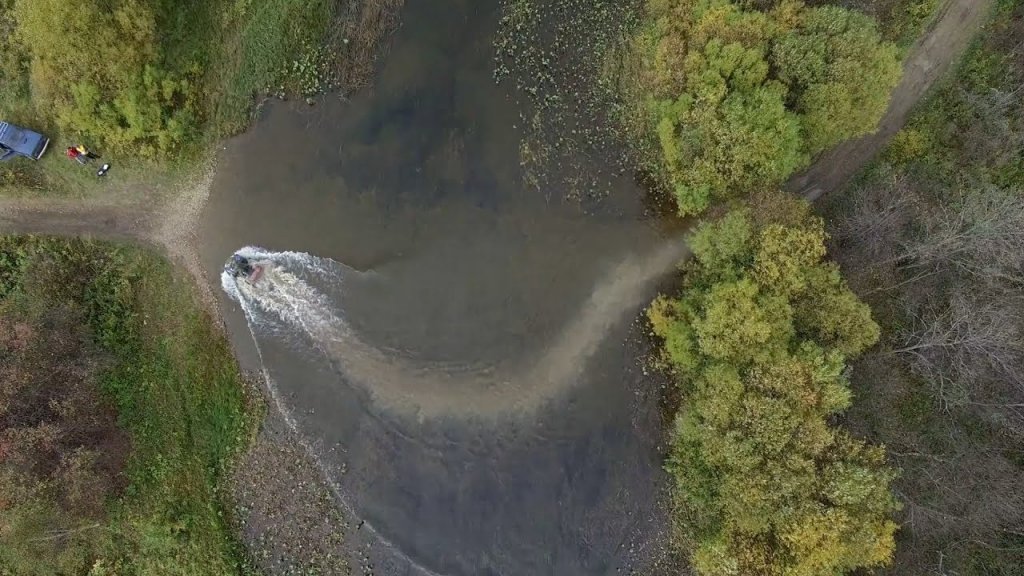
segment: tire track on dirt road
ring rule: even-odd
[[[124,199],[124,193],[112,194],[121,200],[106,199],[98,200],[33,198],[29,199],[0,199],[0,234],[40,234],[130,242],[160,250],[177,264],[183,265],[193,277],[204,305],[210,313],[220,319],[218,301],[212,290],[200,263],[196,246],[196,225],[207,200],[215,173],[215,162],[210,162],[180,181],[173,192],[169,194],[160,190],[147,190],[139,192],[134,199]]]
[[[153,190],[140,191],[132,198],[127,190],[115,196],[122,200],[38,199],[0,199],[0,233],[22,233],[79,236],[140,243],[161,250],[192,275],[206,309],[222,324],[218,301],[200,263],[196,246],[196,226],[205,205],[215,174],[215,161],[210,161],[181,182],[177,190],[170,193]],[[812,201],[844,184],[879,152],[904,124],[913,107],[959,59],[991,11],[995,0],[948,0],[922,36],[909,51],[901,80],[891,97],[889,105],[876,133],[843,143],[819,157],[807,171],[790,179],[785,188]],[[637,255],[639,260],[662,268],[642,270],[638,277],[646,284],[676,264],[675,260]],[[606,315],[617,319],[625,309],[635,307],[635,288],[617,304],[620,311],[616,312],[612,303],[604,302]],[[584,318],[592,323],[607,320],[584,314]],[[598,284],[594,294],[600,294],[608,288]],[[541,359],[538,368],[550,365]],[[562,369],[559,375],[569,375],[568,369]]]
[[[212,161],[186,178],[172,194],[144,190],[135,198],[116,203],[92,203],[87,200],[0,199],[0,233],[34,233],[89,237],[136,242],[159,248],[192,274],[207,309],[220,320],[218,301],[199,262],[195,237],[196,225],[205,205],[216,172]],[[788,181],[786,188],[812,201],[843,184],[878,153],[904,124],[912,108],[960,57],[988,15],[995,0],[948,0],[906,59],[903,74],[876,133],[843,143],[817,159],[810,169]],[[553,351],[568,351],[567,360],[582,362],[596,347],[606,330],[597,329],[618,320],[641,304],[637,300],[647,286],[684,257],[680,240],[668,238],[655,254],[636,254],[626,279],[617,270],[597,285],[580,318],[566,326],[566,336],[554,344]],[[529,380],[544,382],[570,380],[576,366],[553,361],[550,354],[541,357]],[[448,406],[440,385],[427,396],[438,399],[430,405]],[[494,397],[487,405],[508,405],[510,399]],[[564,343],[582,343],[580,350]],[[416,410],[424,410],[429,406],[419,405]],[[518,394],[524,391],[512,388]]]

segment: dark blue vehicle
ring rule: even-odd
[[[36,132],[4,122],[0,121],[0,161],[8,160],[16,156],[21,156],[37,160],[43,155],[50,142],[48,138]]]

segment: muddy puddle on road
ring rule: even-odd
[[[218,279],[225,257],[245,245],[314,255],[338,269],[306,280],[323,298],[315,308],[329,320],[319,329],[280,319],[253,327],[263,363],[300,431],[312,442],[353,511],[397,550],[384,572],[465,575],[612,574],[645,567],[635,551],[656,546],[664,520],[657,507],[662,478],[656,444],[657,415],[651,395],[639,400],[633,390],[641,387],[629,322],[680,252],[640,216],[639,193],[625,180],[593,215],[548,199],[563,197],[523,187],[518,159],[517,110],[505,88],[493,84],[491,38],[499,18],[496,2],[408,0],[392,49],[382,62],[375,87],[346,103],[270,104],[254,129],[226,144],[199,234],[200,250],[211,279]],[[248,325],[237,303],[224,297],[225,318],[245,368],[260,368]]]

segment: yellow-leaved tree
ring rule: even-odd
[[[715,200],[732,198],[777,185],[819,153],[842,140],[872,132],[886,109],[890,94],[900,77],[900,60],[897,46],[882,39],[875,21],[865,14],[833,6],[809,7],[796,0],[760,3],[725,0],[648,0],[648,25],[639,30],[635,44],[640,65],[631,94],[645,114],[648,136],[656,141],[661,152],[657,171],[663,184],[675,194],[679,212],[684,215],[701,213]],[[769,5],[770,9],[753,9],[752,5]]]
[[[701,576],[751,575],[828,576],[887,563],[893,553],[896,526],[890,517],[899,506],[888,488],[896,473],[886,465],[884,449],[862,443],[828,421],[850,405],[851,395],[846,378],[846,361],[873,345],[880,334],[868,309],[844,284],[835,266],[823,260],[825,252],[823,224],[802,201],[781,195],[757,197],[754,207],[740,207],[716,221],[700,226],[690,241],[695,259],[685,266],[685,286],[678,297],[660,297],[648,311],[655,331],[665,341],[665,357],[683,391],[683,407],[676,420],[668,468],[674,477],[678,525],[691,544],[693,565]]]

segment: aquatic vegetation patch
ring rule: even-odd
[[[522,132],[521,157],[525,181],[537,190],[579,201],[597,201],[609,193],[611,180],[632,170],[631,154],[615,118],[622,103],[608,73],[609,59],[618,54],[640,21],[641,0],[508,0],[504,5],[495,44],[495,80],[513,85],[521,105],[519,128]]]

